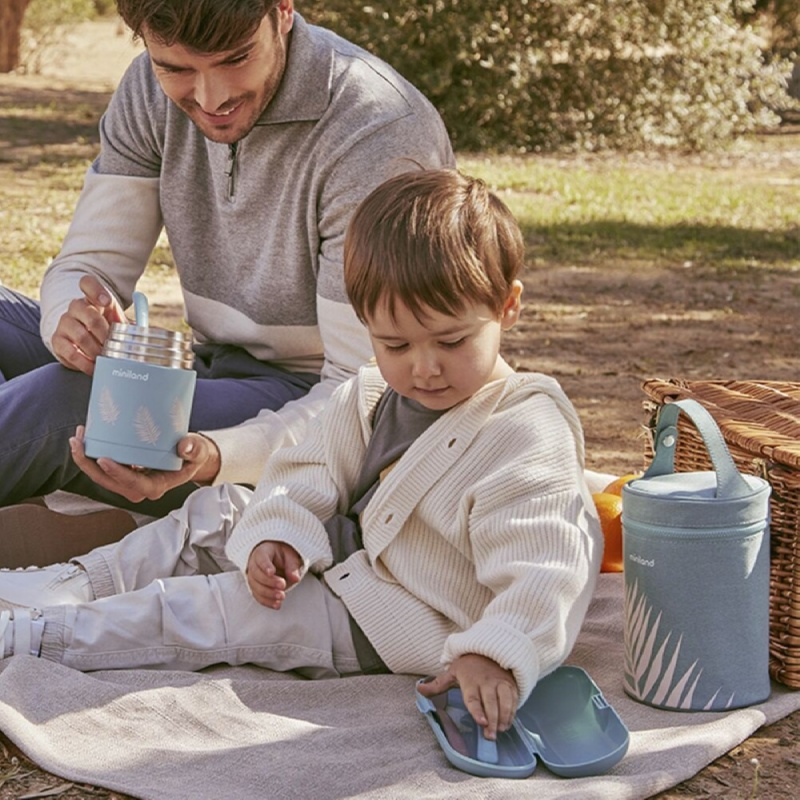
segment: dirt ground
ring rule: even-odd
[[[800,282],[800,254],[791,268],[725,274],[687,264],[659,268],[620,266],[549,268],[526,276],[526,296],[530,305],[519,325],[505,339],[506,354],[522,369],[542,371],[556,376],[578,408],[585,426],[589,467],[618,474],[640,470],[644,449],[642,380],[655,377],[797,380]],[[663,800],[675,798],[764,798],[770,800],[797,797],[800,783],[800,714],[795,714],[760,731],[687,782],[659,796]],[[80,88],[112,86],[137,49],[125,36],[116,36],[114,21],[83,26],[70,37],[70,47],[45,67],[45,76],[3,78],[5,88],[17,85],[22,92],[57,81],[59,86]],[[0,799],[22,796],[39,797],[45,788],[63,797],[121,797],[95,789],[71,785],[33,769],[26,761],[17,762],[16,780],[7,780],[13,754],[0,761]],[[797,146],[783,153],[782,175],[800,185],[800,135],[793,134]]]

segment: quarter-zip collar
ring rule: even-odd
[[[329,108],[331,101],[334,65],[332,55],[327,45],[314,41],[310,35],[309,24],[297,12],[291,34],[285,71],[278,90],[258,120],[257,125],[278,124],[288,122],[319,120]],[[343,46],[349,47],[349,43],[343,42]]]
[[[309,24],[296,12],[289,45],[285,72],[278,90],[256,123],[259,126],[305,120],[314,121],[319,120],[330,106],[333,80],[333,62],[327,50],[314,42],[309,34]],[[227,200],[235,200],[240,164],[240,147],[244,139],[228,145],[227,184]],[[296,74],[302,74],[302,80],[293,79]]]

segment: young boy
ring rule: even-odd
[[[508,208],[481,183],[450,170],[408,172],[381,185],[364,200],[351,221],[345,248],[345,281],[352,305],[369,330],[377,362],[340,387],[302,444],[274,455],[253,495],[241,487],[226,485],[199,490],[173,514],[68,564],[0,574],[0,597],[5,607],[0,623],[4,655],[31,653],[83,670],[146,667],[197,669],[216,663],[248,663],[320,677],[369,672],[439,674],[421,689],[430,696],[459,683],[469,710],[490,740],[508,726],[538,680],[565,660],[577,636],[599,568],[603,544],[590,493],[584,481],[582,432],[574,409],[555,381],[539,374],[516,374],[500,355],[501,333],[514,325],[520,313],[523,238]]]

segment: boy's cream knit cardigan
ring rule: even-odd
[[[255,494],[228,545],[228,556],[244,570],[254,545],[270,539],[288,542],[303,556],[307,569],[324,573],[325,582],[342,600],[390,669],[398,673],[434,673],[463,653],[480,653],[513,671],[523,703],[536,683],[568,657],[591,598],[602,553],[602,538],[593,503],[584,481],[582,431],[575,411],[555,380],[539,374],[519,374],[491,383],[438,419],[406,452],[382,483],[362,516],[364,549],[334,567],[322,520],[346,511],[371,432],[371,414],[386,385],[375,367],[364,367],[358,376],[340,387],[302,445],[278,452],[270,461]]]

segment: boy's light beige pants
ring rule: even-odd
[[[100,547],[77,559],[89,575],[97,600],[78,605],[43,608],[45,623],[41,656],[83,671],[140,667],[193,670],[220,663],[235,665],[249,663],[280,671],[297,670],[311,678],[331,677],[359,671],[345,606],[320,579],[309,573],[289,591],[280,611],[260,605],[250,595],[242,572],[224,556],[224,548],[233,527],[251,496],[251,491],[231,484],[198,489],[178,511],[130,533],[118,543]]]

